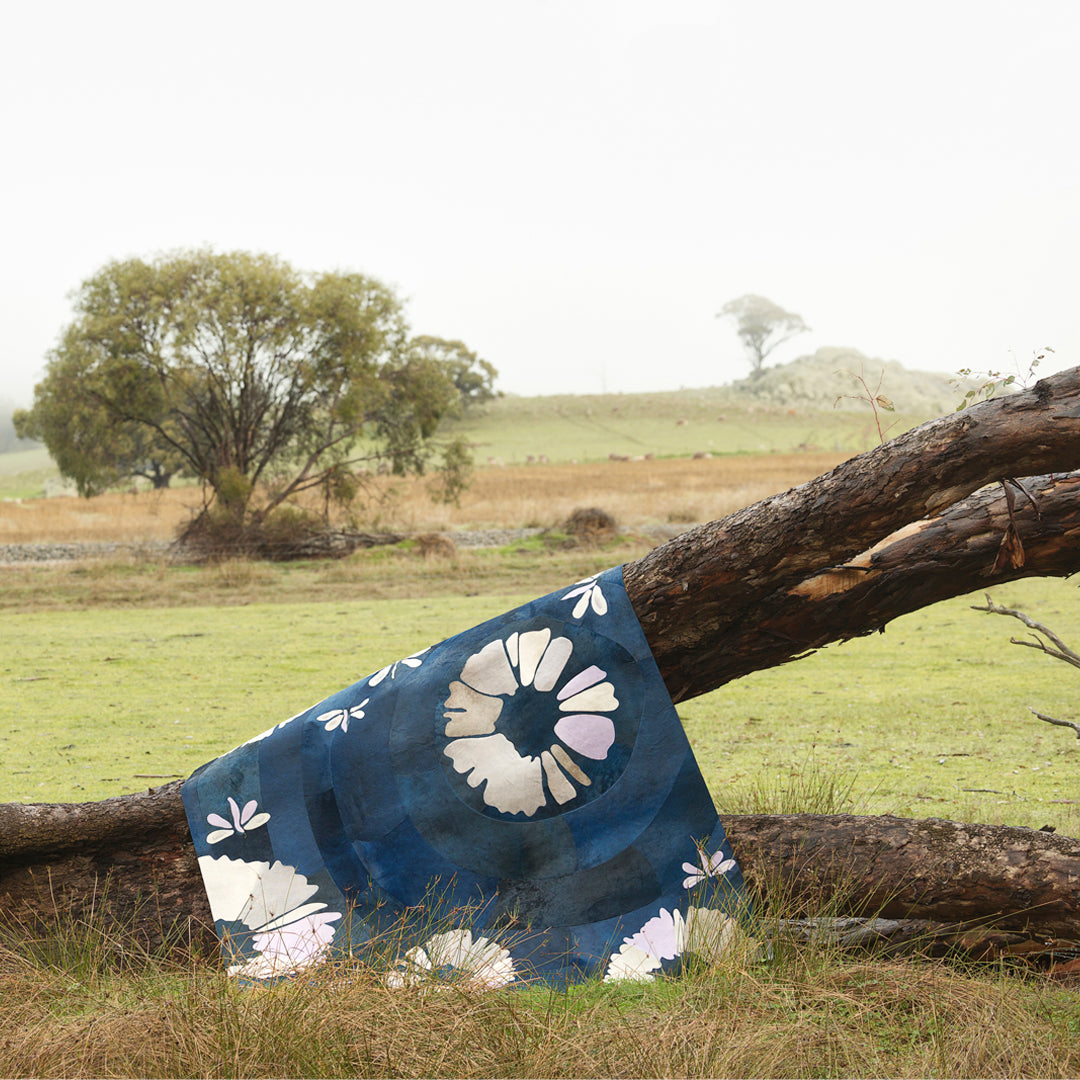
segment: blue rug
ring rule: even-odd
[[[199,769],[182,787],[183,801],[229,972],[246,979],[279,978],[334,956],[365,955],[384,965],[391,986],[451,978],[482,987],[540,980],[560,985],[590,977],[649,979],[677,969],[689,953],[712,958],[729,946],[744,899],[743,882],[702,776],[629,600],[618,567],[537,600],[384,668]]]

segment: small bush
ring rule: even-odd
[[[599,508],[576,508],[562,526],[566,534],[581,546],[597,546],[613,539],[617,531],[617,524],[614,516]]]
[[[425,533],[415,538],[415,549],[424,559],[454,559],[457,555],[457,548],[452,539],[439,533]]]

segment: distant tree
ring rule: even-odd
[[[456,409],[460,393],[447,359],[411,346],[402,302],[386,285],[358,273],[301,274],[274,256],[239,252],[223,254],[202,250],[110,263],[83,284],[74,296],[76,317],[50,355],[46,377],[36,388],[34,408],[19,418],[23,432],[39,432],[62,468],[88,494],[122,473],[134,474],[137,461],[149,461],[163,474],[180,468],[204,482],[208,507],[240,527],[258,526],[275,508],[302,491],[321,487],[328,498],[345,501],[356,493],[354,467],[376,465],[398,474],[424,471],[437,447],[432,440],[441,418]]]
[[[35,439],[22,437],[16,429],[14,418],[15,414],[21,411],[10,400],[0,399],[0,453],[32,449],[37,443]]]
[[[491,400],[499,395],[493,386],[498,372],[491,363],[480,358],[460,341],[428,336],[420,336],[411,340],[409,348],[410,354],[430,360],[443,368],[451,377],[458,392],[461,406],[466,411],[474,406]]]
[[[103,402],[100,391],[108,392],[105,373],[88,370],[77,350],[70,352],[61,347],[54,351],[47,377],[35,388],[35,404],[31,410],[17,410],[12,418],[17,436],[44,442],[62,475],[74,481],[78,494],[89,498],[130,477],[143,477],[157,489],[166,488],[185,463],[182,456],[173,444],[148,425],[119,419]],[[160,402],[158,421],[168,429],[174,429]],[[143,389],[152,392],[153,385]]]
[[[766,298],[752,294],[748,294],[727,303],[716,318],[732,317],[736,323],[736,330],[750,362],[752,378],[759,378],[763,371],[764,361],[777,346],[810,329],[800,316],[787,311]]]

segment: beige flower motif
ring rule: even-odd
[[[712,908],[690,906],[685,916],[677,909],[670,912],[662,907],[658,915],[647,921],[639,932],[626,939],[619,951],[611,956],[604,980],[630,979],[641,981],[654,981],[653,973],[662,966],[662,960],[669,960],[687,953],[693,953],[708,961],[716,961],[731,949],[740,938],[740,932],[734,919],[722,912]]]
[[[605,615],[608,609],[607,602],[603,594],[601,585],[599,581],[600,574],[596,574],[575,583],[576,587],[563,596],[563,600],[578,598],[572,613],[573,618],[580,619],[591,606],[593,611],[598,615]]]
[[[280,862],[246,861],[222,857],[200,856],[198,861],[213,918],[228,921],[239,921],[252,930],[256,955],[241,963],[229,965],[229,975],[259,979],[280,976],[304,969],[328,955],[335,930],[331,924],[342,918],[342,912],[326,911],[327,904],[313,900],[319,889],[293,867]]]
[[[388,675],[391,680],[395,680],[400,667],[411,669],[419,668],[423,662],[422,657],[429,651],[429,647],[384,667],[369,677],[368,686],[378,686]]]
[[[567,747],[585,758],[601,762],[615,741],[615,726],[608,714],[620,706],[606,672],[592,664],[563,682],[564,673],[573,653],[573,642],[544,628],[493,640],[467,659],[459,679],[450,683],[450,694],[444,704],[445,735],[452,740],[443,751],[472,788],[484,784],[484,803],[504,813],[534,814],[552,800],[560,805],[570,801],[593,782],[567,751]],[[498,726],[507,699],[521,692],[550,696],[553,742],[537,756],[522,753]]]
[[[392,988],[431,984],[440,990],[451,984],[475,990],[487,990],[502,987],[514,981],[515,969],[509,951],[484,937],[473,938],[471,930],[458,929],[435,935],[423,944],[407,951],[403,962],[386,975],[386,984]]]

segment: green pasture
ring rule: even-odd
[[[551,463],[606,460],[612,453],[632,456],[685,457],[696,453],[731,454],[787,452],[809,449],[856,454],[879,444],[870,407],[820,411],[752,408],[725,387],[653,393],[501,398],[446,426],[447,435],[464,437],[472,446],[476,464],[483,467],[490,458],[509,465],[546,455]],[[0,498],[33,498],[43,494],[45,482],[59,474],[44,447],[0,455]],[[890,425],[889,436],[899,433],[927,418],[884,413],[883,425]]]
[[[476,463],[485,464],[489,457],[513,464],[546,454],[552,462],[605,460],[612,453],[634,456],[651,453],[659,457],[678,457],[700,452],[720,454],[786,452],[809,448],[855,454],[874,447],[879,440],[870,409],[810,411],[799,408],[750,408],[726,387],[651,393],[500,398],[450,428],[473,444]],[[883,425],[892,425],[893,436],[927,418],[885,414]]]
[[[15,499],[40,497],[43,493],[45,482],[49,479],[58,477],[59,473],[48,452],[44,447],[40,446],[33,449],[0,454],[0,498]]]
[[[753,675],[678,708],[718,806],[731,812],[763,805],[781,809],[785,793],[822,774],[852,785],[848,809],[1055,828],[1076,834],[1080,786],[1080,744],[1070,730],[1038,722],[1027,707],[1073,720],[1078,674],[1065,664],[1008,642],[1025,629],[1018,622],[969,610],[978,597],[954,599],[894,621],[884,633],[827,648],[810,659]],[[135,609],[98,606],[76,611],[5,611],[0,639],[0,741],[7,765],[0,783],[0,801],[82,801],[131,791],[190,774],[197,766],[373,670],[530,599],[537,591],[418,599],[325,599],[319,602]],[[1080,610],[1074,585],[1061,581],[1031,580],[994,587],[997,602],[1023,608],[1073,642],[1080,642]]]

